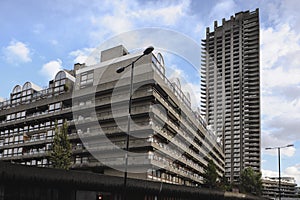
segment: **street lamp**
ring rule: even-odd
[[[131,66],[130,86],[129,96],[129,100],[128,117],[127,134],[126,138],[125,161],[125,166],[124,179],[124,183],[123,187],[124,187],[123,199],[125,200],[126,198],[126,193],[127,177],[128,159],[129,141],[130,130],[131,118],[132,97],[133,83],[133,76],[134,66],[137,61],[144,56],[150,54],[154,49],[154,47],[150,46],[144,50],[143,54],[133,61],[128,65],[123,67],[118,68],[116,71],[118,73],[122,73],[127,67]]]
[[[280,160],[280,149],[283,148],[291,147],[295,146],[293,144],[289,144],[289,145],[278,147],[268,147],[264,149],[267,150],[278,149],[278,162],[279,178],[279,185],[278,183],[279,187],[279,200],[281,200],[281,175]]]

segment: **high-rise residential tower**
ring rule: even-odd
[[[207,27],[206,34],[206,38],[202,40],[202,44],[203,50],[202,54],[201,81],[201,102],[202,112],[211,128],[215,130],[219,137],[222,138],[223,148],[225,155],[225,175],[231,182],[238,181],[241,171],[247,167],[251,167],[256,171],[260,171],[260,93],[259,30],[259,11],[257,8],[254,12],[247,11],[237,13],[228,20],[223,19],[220,27],[215,20],[213,32]]]

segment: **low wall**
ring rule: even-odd
[[[40,168],[0,162],[0,200],[90,200],[99,199],[100,196],[103,199],[111,199],[118,200],[122,198],[123,184],[123,178],[80,171],[70,171],[46,168]],[[133,179],[128,179],[126,191],[127,199],[160,200],[197,200],[241,200],[258,200],[263,198],[242,194],[225,192],[203,188],[190,187],[170,184],[157,182]]]

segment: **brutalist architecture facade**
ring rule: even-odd
[[[268,199],[279,199],[279,178],[277,177],[266,177],[262,179],[262,196]],[[292,200],[294,199],[298,199],[296,187],[297,185],[294,178],[292,177],[281,177],[281,198],[284,199],[288,199]]]
[[[101,52],[101,62],[95,65],[89,66],[82,64],[74,64],[74,70],[69,71],[65,70],[58,72],[54,79],[50,81],[48,88],[42,89],[30,82],[25,83],[22,87],[18,85],[14,88],[9,99],[0,103],[0,160],[44,167],[51,167],[48,154],[52,147],[54,133],[54,126],[57,120],[59,127],[66,119],[69,126],[69,138],[72,144],[72,155],[73,159],[72,168],[88,170],[110,175],[123,176],[123,172],[118,170],[124,170],[125,156],[128,156],[128,177],[166,182],[175,184],[194,185],[202,183],[204,169],[211,158],[216,164],[218,173],[222,175],[224,171],[224,156],[220,142],[216,142],[216,136],[208,129],[200,114],[191,110],[190,99],[180,90],[180,85],[170,82],[166,76],[162,56],[151,54],[145,56],[135,63],[129,145],[129,153],[125,152],[128,115],[130,68],[120,74],[116,73],[118,67],[128,65],[138,57],[140,53],[130,54],[122,45]]]
[[[222,19],[222,25],[219,26],[215,20],[213,32],[207,27],[206,34],[206,38],[202,40],[202,44],[203,50],[202,54],[201,99],[201,105],[202,113],[205,117],[208,124],[217,134],[222,140],[225,157],[225,176],[231,181],[238,181],[241,171],[246,167],[251,167],[258,172],[260,171],[260,92],[259,31],[259,10],[237,13],[228,20]]]

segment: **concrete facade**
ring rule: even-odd
[[[228,20],[223,19],[220,27],[216,21],[212,32],[208,27],[206,33],[206,38],[202,40],[202,66],[201,70],[202,74],[201,79],[201,110],[209,126],[214,130],[221,139],[223,144],[223,150],[225,154],[225,176],[232,182],[238,181],[242,170],[247,167],[252,167],[255,171],[259,172],[261,167],[260,160],[260,93],[259,30],[259,12],[257,8],[255,11],[238,12]]]
[[[128,65],[140,55],[140,53],[130,54],[122,45],[107,50],[102,54],[100,63],[92,66],[86,66],[82,64],[74,64],[74,70],[68,71],[64,70],[59,72],[54,79],[49,82],[49,87],[43,90],[31,83],[25,83],[23,87],[17,86],[13,89],[10,99],[0,103],[0,160],[43,167],[51,167],[48,154],[52,147],[55,120],[60,125],[67,119],[69,127],[69,138],[72,144],[72,168],[92,171],[117,176],[123,176],[123,172],[117,171],[124,169],[126,152],[124,154],[127,127],[130,67],[121,74],[115,73],[118,67]],[[204,169],[211,158],[215,163],[220,177],[224,172],[224,155],[215,135],[208,130],[204,120],[200,117],[200,113],[192,111],[189,98],[181,91],[180,86],[169,81],[165,74],[165,68],[154,54],[149,54],[135,63],[130,138],[129,142],[128,167],[129,177],[185,185],[197,185],[202,183]]]
[[[267,177],[262,179],[262,196],[268,199],[279,199],[279,181],[278,177]],[[297,193],[297,189],[296,187],[297,185],[294,178],[290,177],[281,177],[281,198],[282,200],[286,200],[288,199],[290,200],[299,199]]]

